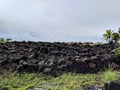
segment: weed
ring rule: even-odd
[[[113,82],[119,79],[120,75],[120,72],[111,70],[108,70],[104,72],[104,79],[103,77],[104,81],[105,82]]]
[[[23,73],[11,72],[7,72],[2,75],[0,75],[0,87],[6,87],[10,90],[26,90],[27,88],[34,87],[43,88],[49,90],[82,90],[83,87],[87,85],[102,84],[105,82],[109,82],[117,80],[120,74],[120,72],[118,71],[106,70],[108,71],[97,73],[99,74],[81,74],[69,73],[65,73],[63,74],[58,77],[54,77],[47,75],[36,73]]]

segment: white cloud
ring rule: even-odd
[[[101,37],[105,30],[110,28],[115,29],[119,27],[120,23],[120,9],[119,11],[120,6],[119,5],[120,1],[118,0],[90,0],[42,0],[0,0],[0,28],[3,32],[7,31],[10,35],[7,34],[7,36],[11,36],[13,38],[18,40],[19,38],[16,37],[21,37],[21,38],[26,40],[30,39],[35,40],[43,40],[50,41],[48,40],[55,41],[62,41],[66,40],[71,39],[75,40],[74,36],[75,37],[84,39],[87,38],[86,40],[89,40],[97,37]],[[33,32],[37,34],[36,37],[34,37],[28,33]],[[43,35],[43,37],[38,37],[39,35]],[[80,39],[76,39],[77,41],[82,40]],[[29,34],[25,35],[27,34],[24,35],[25,32]],[[26,35],[28,37],[23,37]],[[19,33],[23,33],[23,35],[21,34]]]

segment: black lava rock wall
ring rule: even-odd
[[[112,62],[113,64],[119,67],[120,65],[120,55],[116,55],[114,51],[115,47],[114,45],[105,44],[101,45],[95,45],[88,43],[70,43],[72,44],[67,43],[53,42],[55,43],[45,42],[7,42],[9,43],[0,44],[0,70],[9,69],[11,69],[19,71],[38,72],[42,72],[48,74],[52,74],[58,72],[64,71],[80,73],[86,73],[90,72],[91,73],[95,73],[106,68],[111,64],[112,66]]]

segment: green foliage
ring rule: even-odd
[[[3,75],[1,75],[0,80],[0,87],[6,87],[10,89],[11,90],[16,90],[17,87],[17,90],[19,89],[20,90],[24,90],[26,89],[22,89],[20,88],[25,88],[36,85],[38,83],[37,78],[38,80],[38,76],[35,74],[26,74],[28,73],[21,74],[8,72]]]
[[[22,74],[15,72],[7,72],[2,75],[0,75],[0,87],[6,87],[10,90],[26,90],[28,88],[36,87],[49,90],[82,90],[83,87],[87,85],[102,84],[104,84],[104,82],[108,82],[117,80],[119,75],[120,75],[120,71],[116,71],[108,70],[107,71],[98,73],[99,74],[82,74],[68,73],[64,73],[64,74],[57,77],[53,77],[51,76],[38,73],[20,73]]]
[[[105,31],[107,32],[104,34],[103,35],[104,40],[105,40],[110,43],[112,38],[112,33],[114,32],[110,29]]]
[[[55,78],[53,77],[35,73],[30,74],[28,73],[18,74],[20,73],[14,73],[8,72],[0,76],[0,87],[6,87],[10,89],[8,90],[25,90],[29,87],[39,87],[44,88],[48,90],[77,90],[81,89],[83,84],[85,85],[86,83],[92,85],[91,84],[91,83],[93,84],[94,83],[94,79],[93,78],[96,76],[94,75],[77,74],[71,73],[66,73],[60,76]],[[87,83],[88,81],[88,79],[90,80],[89,83]],[[87,78],[89,77],[87,76],[91,77],[92,78]],[[92,82],[91,81],[92,79]]]
[[[117,33],[112,33],[112,39],[116,44],[118,42],[119,38],[119,34]]]
[[[107,70],[109,71],[105,71],[104,74],[104,82],[112,82],[117,81],[120,77],[120,72],[111,70]]]
[[[114,32],[114,31],[110,29],[108,31],[107,29],[104,35],[103,33],[103,39],[107,41],[108,43],[113,42],[116,44],[116,42],[117,44],[119,40],[120,42],[120,27],[118,31],[119,32]]]
[[[115,52],[118,54],[120,54],[120,47],[119,47],[115,49]]]
[[[9,38],[6,39],[4,38],[0,38],[0,43],[11,42],[13,40]]]
[[[120,27],[118,31],[119,37],[120,35]]]

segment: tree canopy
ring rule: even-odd
[[[103,35],[103,39],[107,41],[108,43],[115,42],[113,43],[118,43],[120,40],[120,29],[119,27],[118,32],[113,32],[115,31],[110,29],[106,30],[106,31]]]

